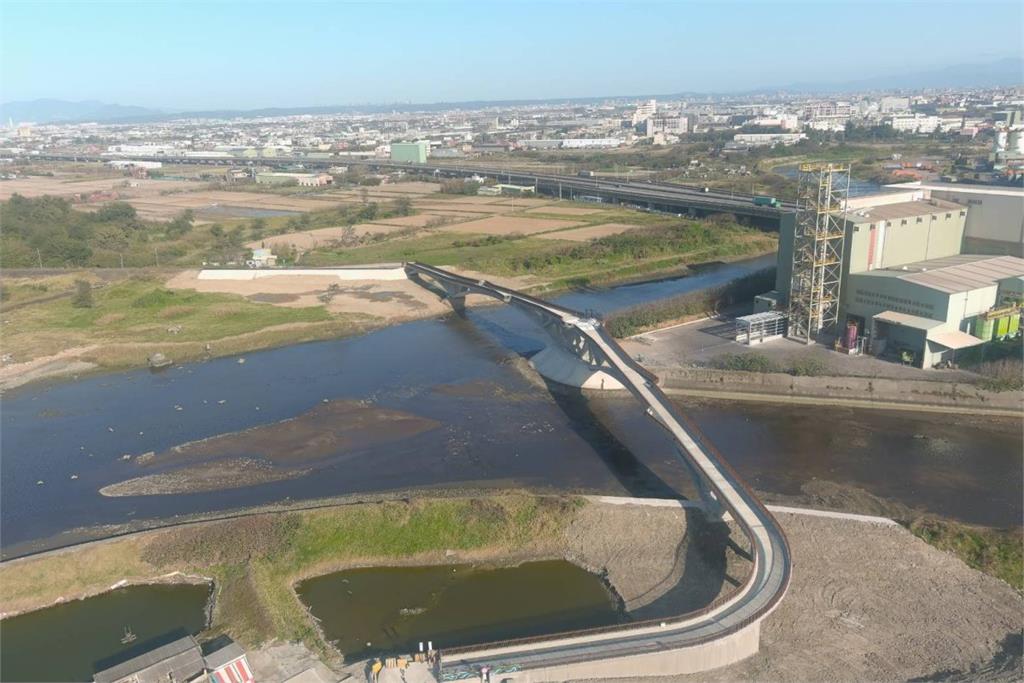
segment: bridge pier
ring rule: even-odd
[[[589,365],[555,343],[547,346],[530,359],[530,364],[543,378],[566,386],[590,390],[624,390],[625,388],[619,380],[599,366]]]

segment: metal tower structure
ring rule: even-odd
[[[792,272],[789,302],[789,336],[811,344],[820,332],[834,332],[838,321],[846,220],[846,202],[849,190],[850,168],[848,164],[828,163],[808,163],[800,165],[794,235]]]

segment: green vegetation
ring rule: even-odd
[[[660,301],[636,306],[615,312],[604,321],[605,326],[614,337],[623,338],[660,326],[680,321],[692,315],[711,313],[724,307],[751,300],[756,295],[769,290],[774,286],[775,268],[767,268],[740,278],[716,288],[683,294]]]
[[[715,358],[711,362],[712,367],[723,370],[740,371],[762,373],[783,373],[795,376],[821,376],[829,374],[829,367],[825,362],[819,359],[807,357],[800,357],[794,358],[785,363],[781,363],[757,352],[745,354],[724,354]]]
[[[155,277],[132,277],[112,282],[72,280],[73,276],[57,276],[25,284],[15,281],[6,284],[10,299],[21,303],[5,310],[4,349],[18,360],[53,354],[66,348],[98,345],[84,357],[106,366],[121,366],[144,362],[145,356],[155,350],[163,351],[177,360],[199,357],[207,353],[205,345],[212,344],[216,353],[230,353],[253,348],[277,338],[270,332],[283,326],[298,327],[294,332],[305,338],[315,329],[323,338],[360,328],[360,320],[354,316],[334,316],[321,306],[302,308],[279,307],[250,302],[236,295],[203,293],[187,290],[169,290]]]
[[[95,305],[92,293],[92,284],[85,280],[75,280],[76,289],[71,301],[71,305],[76,308],[91,308]]]
[[[999,392],[1024,389],[1024,337],[1019,336],[1015,338],[1001,340],[964,350],[958,354],[957,361],[960,366],[978,373],[984,378],[977,385],[986,390]]]
[[[910,531],[931,545],[955,555],[971,567],[1002,580],[1018,590],[1024,590],[1024,531],[1020,528],[1005,530],[969,526],[950,521],[922,518],[907,524]]]
[[[74,550],[74,562],[63,556],[47,556],[0,568],[0,610],[27,609],[49,605],[55,597],[103,590],[122,578],[139,581],[177,570],[213,577],[217,587],[212,633],[228,633],[249,647],[271,639],[302,640],[319,652],[327,652],[313,624],[291,587],[298,580],[354,565],[443,562],[448,549],[495,557],[550,551],[579,502],[562,498],[544,498],[523,494],[509,494],[477,498],[428,499],[342,506],[301,512],[260,515],[160,531]]]
[[[439,265],[455,266],[498,275],[512,276],[531,275],[543,279],[552,287],[576,286],[631,278],[658,272],[676,271],[691,263],[740,258],[769,252],[775,247],[776,239],[773,235],[725,221],[667,220],[662,216],[621,212],[606,212],[618,218],[629,217],[649,224],[627,232],[580,243],[511,234],[470,236],[439,232],[409,239],[390,240],[355,249],[331,247],[307,253],[302,259],[305,264],[318,266],[413,260]],[[603,212],[597,216],[587,216],[586,224],[595,225],[612,220]],[[539,218],[545,215],[537,213],[529,216]]]
[[[196,225],[194,212],[186,210],[167,223],[140,219],[131,205],[124,202],[111,202],[94,211],[77,210],[67,199],[49,196],[26,198],[16,194],[6,202],[0,203],[0,220],[4,226],[0,238],[0,268],[66,267],[143,267],[167,265],[198,266],[205,262],[244,261],[249,251],[244,245],[247,239],[257,240],[266,235],[366,222],[395,215],[409,215],[414,211],[407,197],[385,205],[375,203],[304,213],[297,216],[225,221],[208,225]]]

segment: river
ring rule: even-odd
[[[107,533],[103,527],[239,509],[272,502],[310,500],[346,494],[424,487],[528,487],[536,489],[650,496],[693,493],[686,473],[669,452],[671,445],[634,402],[613,396],[590,399],[537,387],[514,360],[543,348],[545,336],[521,311],[496,307],[390,327],[361,336],[285,347],[234,357],[178,366],[156,374],[145,369],[25,386],[3,396],[0,520],[4,556],[10,557]],[[982,423],[924,414],[907,414],[895,419],[882,412],[811,409],[721,402],[692,408],[695,418],[740,472],[768,491],[791,492],[814,476],[853,484],[916,509],[988,525],[1020,522],[1020,426],[991,430]],[[192,453],[175,448],[186,443],[264,426],[258,437],[273,458],[284,459],[293,449],[286,437],[301,425],[321,425],[325,433],[340,426],[315,411],[325,403],[349,402],[418,420],[427,426],[399,436],[382,423],[379,433],[340,434],[302,462],[301,476],[228,489],[168,495],[102,496],[100,488],[146,474],[177,471],[185,465],[222,466],[217,450],[254,458],[252,436],[210,441]],[[771,264],[773,256],[703,269],[695,276],[564,295],[556,300],[566,306],[603,312],[719,284]],[[955,500],[960,490],[987,492],[967,503]],[[942,445],[913,437],[942,429]],[[149,451],[158,454],[152,464],[141,464]]]

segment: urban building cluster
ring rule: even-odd
[[[699,97],[661,101],[653,99],[495,105],[472,109],[422,110],[212,119],[184,118],[135,123],[79,123],[40,125],[12,121],[0,134],[0,159],[10,160],[58,150],[108,156],[113,160],[150,160],[160,157],[221,157],[247,163],[284,158],[334,159],[385,158],[416,163],[431,157],[438,160],[544,150],[601,150],[644,145],[665,146],[693,140],[709,140],[726,153],[741,153],[764,146],[792,145],[823,135],[864,135],[887,130],[900,136],[935,135],[975,140],[979,135],[990,144],[986,170],[1017,183],[1024,173],[1024,89],[1007,88],[913,93],[868,93],[837,98],[790,95],[733,97]]]

